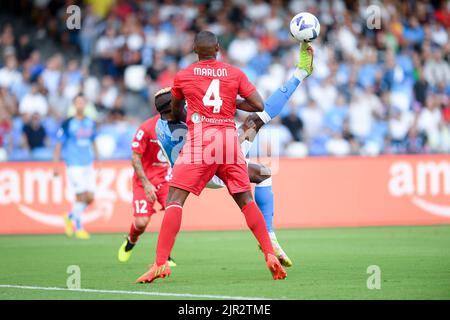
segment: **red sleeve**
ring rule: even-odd
[[[181,85],[181,81],[179,79],[179,73],[177,73],[175,77],[173,87],[172,85],[171,93],[175,98],[180,99],[180,100],[184,98],[184,96]]]
[[[139,154],[143,154],[146,150],[149,139],[148,133],[145,130],[142,126],[137,130],[137,131],[133,139],[132,146],[132,151],[137,153]]]
[[[241,71],[240,70],[241,75],[240,78],[238,94],[242,97],[245,98],[249,96],[254,92],[256,91],[256,87],[250,82],[245,74]]]

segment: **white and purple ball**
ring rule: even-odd
[[[297,41],[302,42],[311,42],[319,36],[320,32],[320,24],[317,18],[313,14],[306,12],[301,12],[292,18],[290,25],[290,33]]]

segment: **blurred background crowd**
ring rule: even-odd
[[[97,140],[102,159],[121,159],[130,157],[130,141],[139,123],[155,113],[152,97],[157,90],[171,85],[176,71],[196,61],[192,51],[192,41],[196,32],[205,29],[215,32],[219,37],[222,49],[220,59],[240,67],[256,85],[262,96],[267,97],[290,77],[298,57],[298,45],[289,34],[289,21],[297,12],[308,11],[316,15],[321,23],[321,35],[313,44],[315,51],[315,70],[313,75],[297,90],[283,113],[261,131],[258,142],[259,148],[252,149],[252,154],[288,156],[367,155],[410,153],[450,153],[450,1],[303,0],[223,0],[150,1],[142,0],[16,0],[0,2],[0,160],[51,160],[57,130],[62,121],[73,113],[72,99],[81,92],[88,98],[87,114],[98,122]],[[71,14],[66,8],[77,4],[81,9],[81,29],[68,30],[67,20]],[[381,17],[380,29],[371,14],[379,10]],[[236,120],[242,121],[247,114],[239,113]]]

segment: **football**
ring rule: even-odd
[[[297,41],[302,42],[311,42],[319,36],[320,32],[320,24],[317,18],[313,14],[306,12],[301,12],[292,18],[290,25],[290,33]]]

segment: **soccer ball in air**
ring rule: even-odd
[[[301,12],[292,18],[290,25],[290,33],[297,41],[302,42],[311,42],[319,36],[320,32],[320,24],[317,18],[313,14],[306,12]]]

